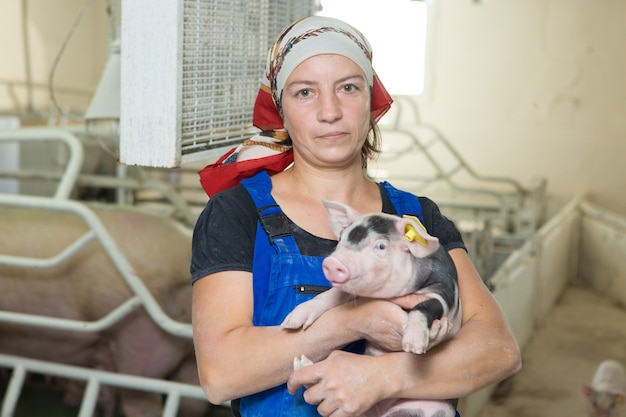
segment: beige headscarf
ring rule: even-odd
[[[320,54],[338,54],[353,60],[363,71],[371,90],[371,115],[377,122],[390,107],[393,100],[380,81],[372,67],[372,53],[370,44],[362,33],[345,22],[335,18],[318,16],[312,16],[298,20],[283,30],[270,50],[253,111],[253,125],[263,131],[230,151],[216,163],[205,167],[200,173],[201,183],[209,196],[237,184],[243,179],[251,176],[264,168],[270,175],[282,170],[293,161],[292,150],[285,142],[289,137],[283,126],[281,99],[285,82],[293,70],[306,59]]]

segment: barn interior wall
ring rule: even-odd
[[[527,184],[538,178],[546,178],[549,192],[566,198],[584,193],[591,202],[618,213],[626,213],[626,165],[622,162],[626,151],[626,118],[622,117],[626,106],[626,86],[622,76],[626,71],[626,56],[623,52],[623,41],[626,37],[626,3],[620,0],[584,1],[515,0],[504,2],[465,0],[430,2],[426,80],[424,93],[413,98],[419,106],[422,119],[439,127],[475,170],[483,174],[511,176]],[[31,0],[27,2],[7,0],[2,3],[0,47],[3,51],[0,72],[0,112],[51,109],[50,93],[46,88],[55,59],[85,2],[81,0]],[[110,33],[105,0],[91,2],[57,66],[54,81],[58,89],[57,100],[63,109],[84,111],[99,80],[106,58]],[[30,98],[23,84],[29,78],[38,86]],[[22,22],[27,24],[28,48],[24,43]],[[28,16],[22,21],[22,6],[25,2]],[[76,93],[61,92],[62,88],[76,89]]]
[[[549,314],[568,286],[583,286],[605,297],[608,302],[626,307],[626,260],[623,255],[626,249],[626,217],[617,215],[579,197],[574,197],[534,235],[508,257],[492,278],[495,287],[494,294],[508,320],[522,350],[526,347],[537,327],[549,319]],[[462,415],[470,417],[477,415],[493,392],[494,387],[490,387],[461,400]]]
[[[622,76],[626,71],[626,56],[623,52],[623,41],[626,37],[626,3],[619,0],[605,0],[594,2],[579,0],[564,1],[522,0],[501,2],[493,1],[452,0],[432,2],[429,32],[425,93],[416,98],[423,120],[438,126],[478,172],[488,175],[506,175],[527,183],[538,177],[547,178],[548,192],[567,197],[586,194],[589,201],[621,214],[626,214],[626,165],[622,162],[626,151],[626,86]]]

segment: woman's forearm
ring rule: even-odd
[[[363,319],[370,312],[360,303],[349,303],[331,310],[321,316],[306,330],[287,330],[277,326],[267,327],[251,325],[251,307],[240,298],[245,284],[239,286],[232,277],[226,278],[230,284],[223,285],[217,275],[199,280],[194,286],[193,317],[194,341],[201,385],[212,403],[219,403],[270,388],[284,383],[293,371],[293,359],[304,354],[315,362],[324,359],[333,351],[341,348],[351,342],[360,339],[367,321]],[[210,287],[220,286],[219,292]],[[220,297],[211,296],[218,293]]]
[[[518,347],[513,338],[504,336],[509,332],[507,328],[487,328],[477,323],[469,322],[455,338],[440,345],[423,355],[418,355],[402,352],[387,354],[375,359],[381,361],[381,367],[389,369],[388,375],[394,378],[387,386],[383,398],[446,399],[463,397],[502,380],[518,371],[521,365]]]
[[[302,354],[320,356],[336,348],[330,341],[332,337],[325,339],[313,332],[287,331],[277,326],[272,327],[244,327],[232,330],[217,343],[208,346],[210,342],[204,344],[201,332],[196,331],[195,344],[200,380],[209,400],[213,403],[220,403],[264,390],[285,382],[293,370],[293,358]]]
[[[408,354],[399,354],[380,359],[392,361],[389,365],[399,370],[394,375],[401,375],[409,370],[405,378],[392,386],[397,390],[391,397],[401,397],[435,399],[456,398],[464,396],[500,381],[521,369],[521,354],[517,343],[505,317],[497,303],[478,275],[466,252],[460,249],[450,251],[458,272],[463,317],[461,330],[454,338],[443,343],[422,356],[412,356]]]

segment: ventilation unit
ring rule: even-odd
[[[124,164],[158,167],[177,167],[190,162],[213,159],[225,150],[238,144],[256,132],[251,124],[253,107],[269,47],[280,31],[295,19],[314,14],[314,0],[122,0],[121,39],[121,104],[120,127],[120,162]]]

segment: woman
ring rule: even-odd
[[[369,180],[364,172],[367,161],[378,149],[376,123],[392,102],[371,67],[371,48],[362,34],[342,21],[324,17],[308,17],[284,29],[269,54],[264,81],[255,104],[254,121],[265,133],[253,143],[264,145],[273,155],[228,165],[235,155],[208,168],[202,183],[211,195],[211,178],[243,171],[243,178],[259,168],[244,166],[249,162],[256,165],[282,158],[278,168],[269,167],[270,178],[265,170],[213,196],[198,220],[194,233],[192,266],[194,339],[201,383],[212,404],[232,400],[235,415],[300,416],[358,416],[386,398],[446,399],[462,397],[509,376],[520,368],[520,352],[501,311],[472,265],[456,227],[440,213],[435,203]],[[458,271],[463,315],[462,328],[458,335],[421,356],[401,351],[401,336],[408,314],[396,303],[379,300],[360,300],[330,309],[305,331],[289,331],[279,327],[283,318],[298,303],[312,297],[328,285],[321,272],[320,262],[337,244],[328,224],[322,199],[342,201],[362,213],[379,212],[419,215],[431,235],[437,236],[453,258]],[[375,357],[359,354],[359,340],[367,340],[393,352]],[[304,354],[316,363],[293,372],[293,359]],[[285,159],[293,164],[282,171]]]

